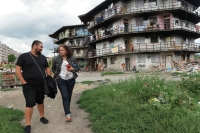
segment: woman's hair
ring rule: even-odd
[[[72,56],[73,56],[71,49],[66,45],[62,45],[64,44],[60,45],[59,45],[58,49],[59,51],[60,47],[63,47],[67,52],[67,56],[66,54],[67,58],[70,58]]]

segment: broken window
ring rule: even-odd
[[[149,0],[149,2],[157,2],[157,0]]]
[[[78,54],[80,54],[80,49],[77,49],[76,52]]]
[[[116,57],[112,57],[110,58],[111,64],[115,64]]]
[[[151,43],[158,43],[158,36],[151,36]]]

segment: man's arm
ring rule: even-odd
[[[26,82],[23,77],[22,74],[21,70],[23,69],[19,66],[17,65],[16,64],[15,71],[16,75],[21,82],[22,84],[26,84]]]
[[[51,72],[49,67],[47,67],[46,69],[45,67],[46,73],[47,75],[51,76]]]

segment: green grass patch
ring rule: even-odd
[[[199,120],[200,122],[200,107],[197,102],[200,101],[199,94],[195,92],[189,91],[184,86],[183,81],[166,81],[165,78],[160,77],[156,76],[136,76],[135,78],[120,82],[116,84],[107,85],[98,87],[92,90],[84,91],[81,97],[78,101],[79,107],[84,109],[91,114],[90,115],[89,119],[92,123],[92,130],[96,133],[162,133],[199,133],[200,131]]]
[[[1,107],[0,105],[0,133],[22,133],[23,131],[23,127],[21,126],[19,121],[22,120],[23,116],[23,112],[18,110],[10,109],[5,107]]]
[[[12,88],[7,88],[3,89],[0,89],[0,91],[10,91],[14,89]]]
[[[93,81],[83,81],[80,83],[85,84],[93,84],[95,82]]]
[[[10,69],[10,66],[13,68],[11,69],[15,68],[15,64],[6,64],[4,65],[6,69]]]
[[[102,71],[101,76],[110,75],[120,74],[124,74],[124,72],[103,72]]]

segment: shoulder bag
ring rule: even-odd
[[[47,84],[46,79],[41,69],[38,64],[33,57],[29,51],[29,53],[30,55],[39,69],[42,74],[44,82],[44,93],[45,95],[49,95],[50,91]]]

